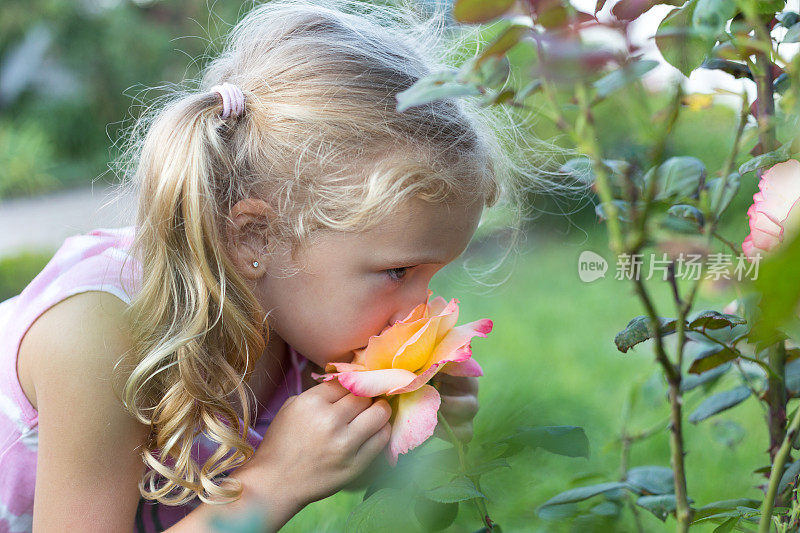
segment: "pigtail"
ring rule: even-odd
[[[133,254],[142,262],[142,287],[129,310],[136,348],[131,358],[135,363],[123,391],[123,402],[136,418],[151,426],[151,436],[142,457],[149,468],[139,485],[142,496],[170,505],[182,505],[196,495],[204,502],[222,498],[238,498],[242,488],[224,488],[215,483],[214,476],[247,462],[255,451],[246,438],[252,412],[243,383],[266,346],[260,306],[224,252],[216,212],[216,182],[230,177],[234,169],[224,137],[236,119],[225,121],[219,118],[220,101],[214,93],[185,96],[164,108],[152,124],[144,140],[136,174],[140,195]],[[192,441],[201,431],[220,446],[201,468],[191,457]],[[244,416],[242,427],[228,396],[237,394]],[[167,481],[157,487],[156,476],[160,475]]]

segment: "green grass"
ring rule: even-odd
[[[475,420],[476,435],[471,447],[503,437],[518,426],[575,425],[584,427],[592,446],[589,460],[560,457],[541,451],[527,451],[510,459],[512,468],[494,471],[482,477],[482,486],[489,498],[488,511],[505,531],[608,531],[608,524],[559,524],[538,518],[536,508],[558,492],[581,485],[619,479],[620,447],[614,442],[620,430],[622,406],[632,384],[646,382],[656,371],[650,340],[623,354],[616,350],[612,337],[633,317],[645,313],[629,282],[615,281],[612,263],[606,278],[587,284],[577,277],[577,258],[581,251],[589,248],[607,257],[604,234],[593,229],[586,240],[581,232],[551,240],[533,233],[519,257],[506,284],[485,294],[454,264],[430,286],[436,294],[461,300],[459,324],[485,317],[495,320],[494,331],[485,339],[474,339],[474,355],[484,368],[479,397],[481,408]],[[766,450],[768,441],[760,407],[751,399],[743,405],[697,425],[685,423],[689,495],[697,507],[718,500],[742,497],[761,498],[755,486],[765,480],[751,472],[767,462]],[[360,493],[342,493],[308,506],[288,523],[284,531],[342,531],[351,508],[360,501]],[[650,386],[634,413],[630,431],[637,432],[666,419],[668,412],[663,390]],[[665,430],[633,447],[629,467],[645,465],[669,466],[668,434]],[[716,420],[736,420],[747,432],[740,445],[730,448],[713,437]],[[718,291],[704,285],[696,309],[720,308],[736,296],[729,290]],[[476,531],[480,526],[473,509],[462,504],[458,519],[448,531]],[[671,296],[664,283],[652,281],[649,285],[663,315],[673,315]],[[670,518],[665,525],[643,509],[640,513],[646,531],[673,531],[674,519]],[[686,397],[687,415],[703,398],[697,390]],[[615,530],[634,531],[629,511],[622,522],[612,526]],[[730,387],[737,379],[732,373],[716,386],[718,391]],[[742,228],[729,228],[728,237],[741,239]],[[573,479],[596,474],[596,479],[575,483]],[[712,531],[715,525],[706,525],[693,530]],[[586,508],[600,502],[601,496],[587,502]],[[498,249],[484,252],[495,257]]]

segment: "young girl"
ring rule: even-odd
[[[171,94],[141,119],[132,132],[128,154],[139,202],[135,227],[99,230],[67,239],[44,270],[20,294],[0,306],[0,531],[206,531],[212,513],[234,515],[253,504],[267,512],[269,530],[276,530],[307,504],[354,486],[365,472],[379,467],[390,433],[391,409],[386,401],[354,396],[333,380],[319,385],[309,377],[330,362],[350,362],[355,351],[426,299],[430,277],[465,251],[486,207],[514,198],[509,161],[484,112],[464,101],[446,99],[397,113],[396,95],[427,74],[444,66],[441,32],[446,11],[421,20],[412,10],[345,2],[322,4],[279,0],[256,7],[233,28],[223,53],[206,66],[198,89]],[[443,413],[467,440],[477,407],[475,378],[439,377]]]

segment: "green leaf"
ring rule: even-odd
[[[732,327],[736,325],[746,324],[746,320],[740,317],[730,314],[723,314],[713,310],[707,310],[700,313],[690,321],[689,326],[692,329],[705,331],[706,330],[720,329],[726,327]]]
[[[740,187],[741,181],[741,175],[737,172],[732,172],[728,177],[724,185],[724,189],[720,190],[723,186],[723,181],[721,177],[717,177],[706,181],[706,184],[711,202],[711,211],[718,217],[723,213],[737,193]]]
[[[713,43],[697,34],[692,25],[693,14],[698,0],[691,0],[682,7],[674,9],[663,19],[659,26],[655,37],[657,46],[661,54],[667,62],[682,72],[685,76],[689,77],[692,71],[701,65],[706,56],[710,53]]]
[[[681,383],[681,391],[685,392],[714,381],[726,373],[732,367],[732,363],[723,363],[723,364],[705,372],[698,374],[688,374],[683,377]]]
[[[682,198],[696,195],[705,178],[706,172],[704,164],[698,158],[687,156],[676,156],[668,159],[660,165],[654,200],[661,200],[671,198]],[[656,168],[651,168],[643,178],[645,189],[649,184],[656,177]]]
[[[608,482],[595,485],[577,488],[566,491],[552,498],[546,502],[540,507],[540,513],[543,508],[552,506],[583,501],[598,495],[611,491],[628,488],[627,483],[617,482]]]
[[[442,503],[431,500],[423,496],[419,496],[415,498],[414,513],[417,519],[423,527],[423,531],[440,531],[450,526],[454,521],[458,513],[458,503]]]
[[[741,165],[738,171],[740,175],[759,169],[772,166],[778,163],[785,162],[791,158],[791,143],[787,142],[777,149],[773,151],[765,153],[750,160]]]
[[[693,423],[697,423],[740,404],[750,396],[751,392],[749,388],[745,386],[738,386],[736,388],[715,394],[705,399],[689,417],[689,421]]]
[[[512,449],[519,449],[524,447],[536,449],[541,448],[549,452],[559,455],[571,457],[589,457],[589,442],[583,428],[574,426],[544,426],[536,427],[521,428],[513,435],[497,442],[501,444],[509,444]]]
[[[782,493],[788,488],[790,484],[795,483],[797,476],[800,475],[800,461],[796,461],[787,466],[780,480],[778,487],[778,494]]]
[[[630,207],[630,203],[622,200],[614,200],[613,203],[616,207],[618,217],[620,221],[627,222],[631,221]],[[608,211],[610,205],[606,202],[602,202],[595,207],[595,211],[600,220],[607,220],[609,217]]]
[[[456,21],[469,24],[476,24],[488,22],[506,13],[515,4],[514,0],[494,0],[490,2],[483,0],[456,0],[452,9],[453,16]]]
[[[425,491],[424,496],[434,501],[442,503],[450,503],[463,501],[475,498],[486,498],[486,496],[479,491],[471,480],[463,476],[459,476],[450,483],[446,485]]]
[[[453,71],[440,71],[420,79],[409,88],[397,94],[397,111],[402,112],[409,108],[428,104],[441,99],[480,95],[480,91],[474,85],[462,83],[456,80],[457,73]]]
[[[477,86],[490,87],[499,87],[505,84],[510,74],[510,62],[507,56],[501,56],[491,55],[485,57],[477,56],[470,59],[461,65],[456,76],[456,81],[463,84],[475,86],[478,91]]]
[[[617,517],[620,515],[621,507],[620,505],[614,502],[610,501],[605,501],[594,506],[589,510],[592,514],[604,517]]]
[[[345,533],[357,533],[365,531],[383,531],[400,532],[413,530],[417,527],[407,512],[411,504],[410,498],[401,490],[389,488],[385,488],[376,492],[368,499],[363,501],[354,508],[348,517],[345,527]]]
[[[482,51],[477,61],[481,63],[487,58],[491,56],[502,56],[519,43],[521,38],[532,29],[531,18],[523,16],[513,17],[510,25],[506,28],[495,38],[493,42]]]
[[[716,40],[716,37],[725,30],[727,21],[733,18],[736,14],[738,10],[735,1],[727,0],[698,0],[692,15],[692,24],[699,34],[711,40]]]
[[[643,466],[630,469],[626,475],[626,480],[628,484],[637,489],[642,495],[655,495],[674,494],[674,479],[673,472],[670,468],[657,466]]]
[[[476,465],[465,472],[466,476],[480,476],[486,473],[499,468],[510,468],[510,465],[505,458],[499,458]]]
[[[726,520],[716,528],[714,529],[713,533],[728,533],[732,531],[738,524],[741,518],[737,516],[733,516]]]
[[[655,516],[662,521],[665,521],[669,514],[675,511],[676,505],[675,494],[664,494],[662,495],[654,495],[642,496],[636,500],[636,504],[641,507],[649,511]]]
[[[785,382],[787,390],[794,396],[800,395],[800,359],[795,359],[785,365]]]
[[[700,508],[695,510],[693,517],[693,523],[698,521],[720,513],[726,511],[736,510],[740,507],[756,508],[760,507],[761,503],[759,500],[744,498],[734,499],[718,501],[710,503]]]
[[[623,331],[619,332],[615,337],[614,341],[619,351],[626,353],[630,348],[655,336],[655,330],[651,327],[650,316],[641,315],[631,320]],[[660,318],[660,327],[662,336],[670,334],[675,332],[677,320],[675,319]]]
[[[734,421],[730,420],[716,420],[712,425],[712,436],[714,440],[732,449],[742,441],[746,435],[746,431],[741,425]]]
[[[703,374],[724,364],[737,358],[739,354],[730,348],[712,344],[709,348],[699,354],[692,362],[688,370],[690,374]]]
[[[794,43],[800,41],[800,22],[795,24],[789,28],[781,42],[786,43]]]
[[[700,210],[693,206],[685,204],[677,204],[670,207],[666,212],[671,216],[686,220],[692,221],[697,226],[702,226],[704,222],[704,218],[702,213]]]
[[[659,62],[652,60],[642,60],[629,63],[619,69],[613,71],[593,83],[599,97],[605,97],[614,92],[639,79],[645,74],[657,66]]]

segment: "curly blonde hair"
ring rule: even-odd
[[[263,225],[273,242],[290,243],[293,256],[319,227],[348,232],[368,229],[411,197],[437,203],[456,196],[485,199],[485,206],[511,206],[513,228],[525,218],[524,195],[552,184],[533,162],[558,151],[553,146],[524,137],[506,108],[483,108],[467,100],[443,99],[398,113],[395,96],[429,73],[452,67],[453,53],[481,43],[477,28],[449,28],[447,8],[420,11],[409,3],[392,6],[349,0],[306,1],[276,0],[255,7],[229,32],[223,51],[205,66],[200,80],[189,81],[152,103],[129,131],[120,165],[139,198],[133,254],[142,264],[142,284],[129,309],[135,347],[127,356],[127,377],[122,396],[126,408],[152,431],[142,455],[148,468],[139,484],[142,497],[177,506],[198,498],[204,502],[221,503],[240,497],[241,486],[222,486],[217,476],[248,461],[255,451],[246,438],[252,410],[245,382],[268,342],[264,311],[225,252],[224,230],[232,205],[251,196],[269,201],[276,217]],[[239,118],[220,119],[220,99],[207,89],[224,81],[238,85],[245,95],[246,110]],[[191,458],[192,440],[202,433],[220,446],[202,466]],[[245,414],[241,424],[229,396],[237,397]]]

